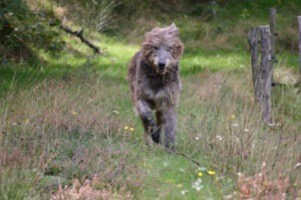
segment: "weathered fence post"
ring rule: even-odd
[[[254,91],[255,101],[256,103],[260,101],[260,95],[261,97],[260,88],[260,77],[261,79],[260,72],[260,68],[258,65],[258,29],[257,27],[253,27],[248,34],[248,40],[250,49],[251,57],[252,74],[252,78]]]
[[[271,8],[270,11],[270,29],[271,35],[270,33],[271,43],[271,51],[272,61],[275,62],[276,62],[275,45],[275,39],[277,35],[276,30],[276,10],[275,8]]]
[[[271,87],[272,69],[271,48],[270,34],[270,30],[269,26],[260,26],[261,40],[261,64],[260,68],[261,72],[261,78],[260,85],[262,93],[261,96],[261,103],[262,115],[264,123],[268,124],[272,122],[271,107]]]
[[[301,75],[301,16],[298,16],[299,31],[299,66],[300,64],[299,69],[300,77]],[[300,80],[301,80],[301,76],[300,78]]]

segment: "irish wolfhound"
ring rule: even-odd
[[[129,65],[127,77],[132,95],[132,100],[137,111],[142,121],[144,129],[144,136],[146,144],[154,143],[163,143],[166,150],[175,151],[175,141],[177,121],[177,112],[176,110],[179,100],[181,85],[179,74],[179,60],[183,52],[184,47],[179,37],[179,33],[175,24],[170,25],[170,26],[162,28],[155,28],[146,34],[141,50],[135,54]],[[164,138],[160,137],[161,129],[164,133]]]

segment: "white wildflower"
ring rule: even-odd
[[[232,125],[230,126],[234,127],[238,127],[240,125],[237,123],[232,123]]]
[[[188,190],[183,190],[182,189],[181,194],[184,195],[189,192],[188,191]]]
[[[185,172],[185,169],[181,168],[178,170],[181,172]]]
[[[197,170],[200,171],[205,171],[208,170],[204,167],[198,167]]]
[[[192,187],[198,191],[199,191],[203,188],[202,181],[199,177],[194,183],[193,181]]]
[[[217,135],[216,138],[216,139],[220,141],[224,138],[220,135]]]
[[[294,167],[295,169],[299,169],[297,168],[301,167],[301,162],[298,162]]]

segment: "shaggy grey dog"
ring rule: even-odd
[[[142,49],[135,54],[129,65],[127,78],[129,83],[133,103],[142,121],[144,129],[144,136],[146,144],[157,143],[163,143],[166,150],[175,151],[175,143],[177,120],[177,111],[176,111],[179,100],[181,85],[179,74],[179,60],[183,52],[184,48],[183,44],[180,39],[178,30],[174,23],[170,26],[162,28],[155,28],[148,32],[142,45]],[[164,132],[164,137],[161,137],[161,131]]]

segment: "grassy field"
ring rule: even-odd
[[[208,37],[214,30],[214,25],[205,22],[199,25],[202,31],[191,30],[186,18],[177,19],[186,49],[181,64],[181,71],[183,86],[179,108],[179,121],[177,133],[177,150],[185,156],[179,154],[171,155],[158,146],[150,148],[144,145],[142,125],[133,110],[126,79],[127,65],[131,57],[139,48],[142,36],[133,42],[132,36],[125,38],[98,34],[92,31],[86,31],[87,35],[107,53],[107,57],[92,55],[91,50],[71,36],[65,36],[67,46],[60,56],[55,57],[43,52],[38,52],[43,61],[36,65],[20,64],[0,66],[0,77],[0,199],[248,199],[296,199],[301,197],[300,163],[301,159],[301,123],[301,101],[300,94],[290,80],[297,80],[297,54],[290,52],[279,52],[278,58],[281,62],[275,66],[275,74],[277,81],[283,81],[285,85],[273,88],[273,113],[274,125],[267,126],[262,123],[259,107],[254,102],[247,44],[241,37],[237,42],[233,38],[244,36],[247,29],[259,21],[247,18],[235,27],[229,23],[226,28],[233,28],[235,37],[232,32]],[[191,18],[190,23],[197,24],[197,18]],[[247,16],[253,13],[244,12]]]

